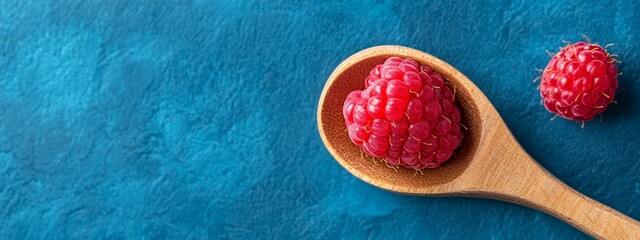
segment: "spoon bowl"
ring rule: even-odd
[[[464,172],[471,161],[480,142],[482,119],[472,93],[482,94],[465,76],[446,63],[430,55],[415,50],[397,46],[380,46],[359,52],[343,62],[334,72],[329,79],[321,98],[318,116],[320,131],[328,148],[342,166],[358,178],[381,188],[395,192],[414,195],[428,194],[452,195],[456,193],[448,185]],[[417,178],[415,170],[405,168],[393,169],[382,163],[376,163],[369,157],[364,156],[359,148],[351,142],[345,131],[346,127],[342,113],[342,104],[349,93],[363,88],[363,81],[374,67],[392,56],[411,58],[441,74],[456,93],[455,97],[461,110],[462,121],[466,128],[461,146],[455,152],[454,158],[444,163],[436,169],[426,169]],[[486,101],[486,97],[480,96]]]
[[[350,173],[368,183],[383,189],[403,194],[434,196],[463,196],[489,198],[512,202],[544,211],[561,219],[596,238],[613,239],[633,239],[640,238],[640,223],[616,211],[577,192],[551,175],[526,153],[510,132],[500,116],[489,100],[464,74],[445,62],[424,52],[401,46],[379,46],[363,50],[353,55],[341,63],[330,76],[321,94],[318,109],[318,127],[322,140],[333,157]],[[364,155],[358,147],[349,140],[342,114],[342,106],[348,94],[352,91],[364,88],[364,79],[374,67],[392,56],[410,58],[440,74],[455,92],[455,100],[461,111],[462,122],[466,127],[461,145],[456,151],[451,159],[434,169],[426,169],[419,173],[415,170],[403,168],[393,169]]]

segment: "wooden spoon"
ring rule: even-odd
[[[544,211],[568,223],[594,237],[602,239],[640,239],[640,222],[583,195],[561,182],[544,169],[524,151],[507,127],[494,107],[482,92],[463,74],[445,62],[426,53],[410,48],[398,46],[378,46],[361,51],[348,58],[337,67],[329,78],[321,94],[318,109],[318,126],[321,137],[328,150],[340,164],[352,174],[368,183],[383,189],[404,194],[434,196],[462,196],[488,198],[512,202]],[[455,97],[462,113],[462,123],[467,126],[462,143],[452,159],[435,169],[423,170],[424,174],[416,174],[415,170],[401,168],[396,170],[388,167],[383,163],[375,163],[372,159],[362,156],[361,150],[349,140],[342,114],[342,106],[346,97],[351,91],[364,88],[364,81],[370,70],[392,56],[410,58],[430,67],[445,78],[451,86],[455,86]]]

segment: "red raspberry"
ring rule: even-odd
[[[459,146],[462,136],[460,128],[461,114],[454,100],[454,95],[452,91],[444,82],[443,78],[426,66],[420,65],[415,60],[391,57],[382,64],[375,67],[365,81],[365,90],[352,91],[347,97],[343,106],[343,112],[350,139],[362,149],[366,154],[384,159],[391,164],[415,169],[434,168],[449,159],[455,149]]]
[[[596,44],[580,42],[573,44],[569,44],[554,56],[543,71],[542,80],[539,87],[545,108],[563,118],[579,122],[590,121],[597,114],[604,112],[610,103],[614,101],[616,91],[618,87],[618,73],[615,61],[603,48]]]

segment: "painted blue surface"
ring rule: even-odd
[[[640,219],[640,154],[637,137],[640,130],[640,98],[633,93],[640,91],[640,2],[631,0],[579,3],[575,1],[528,1],[525,6],[508,1],[484,3],[480,1],[415,3],[408,1],[327,2],[323,1],[140,1],[118,0],[93,1],[73,0],[48,1],[0,0],[0,239],[243,239],[262,238],[353,239],[584,239],[589,237],[546,214],[512,204],[480,199],[408,197],[382,191],[352,177],[331,158],[317,134],[315,116],[318,97],[328,75],[344,58],[364,48],[382,44],[401,44],[431,53],[459,68],[487,94],[522,145],[547,169],[574,188],[634,218]],[[604,122],[588,122],[584,129],[571,122],[551,117],[540,105],[535,83],[531,83],[548,59],[544,49],[555,50],[563,40],[578,41],[583,32],[599,43],[616,43],[612,50],[620,55],[622,75],[616,104],[604,116]]]

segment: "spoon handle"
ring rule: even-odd
[[[513,202],[544,211],[570,224],[597,239],[640,239],[640,222],[633,219],[580,193],[560,181],[545,170],[523,150],[518,146],[519,151],[508,154],[511,161],[516,161],[520,163],[518,167],[495,172],[508,180],[509,184],[493,185],[493,194],[488,194],[484,196]]]
[[[553,215],[565,221],[586,233],[598,239],[640,239],[640,223],[633,219],[611,208],[580,193],[551,176],[533,186],[533,191],[537,191],[540,193],[530,195],[528,200],[532,204],[541,206],[540,209]]]

